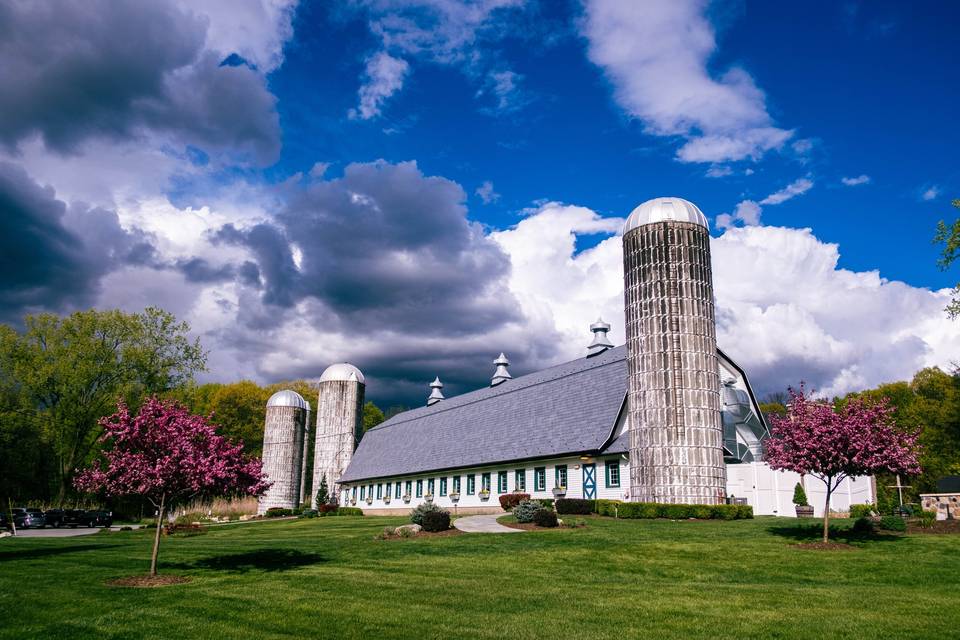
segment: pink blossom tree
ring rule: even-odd
[[[102,457],[76,477],[75,486],[80,490],[104,494],[109,497],[140,496],[147,498],[157,509],[157,522],[149,575],[156,576],[162,522],[166,513],[178,504],[191,499],[261,494],[270,486],[263,475],[261,460],[242,455],[242,443],[234,443],[216,433],[215,427],[207,418],[192,414],[180,404],[151,397],[144,403],[136,417],[132,417],[126,405],[119,403],[116,413],[99,421],[104,430],[101,440],[104,446]]]
[[[826,486],[823,528],[823,542],[829,542],[829,509],[831,496],[843,480],[849,477],[873,475],[880,472],[915,474],[920,472],[917,441],[919,433],[906,433],[897,429],[893,417],[893,410],[885,399],[871,403],[862,398],[851,398],[838,409],[825,401],[817,401],[807,396],[802,385],[799,390],[790,389],[791,402],[786,417],[772,416],[771,437],[765,442],[765,459],[772,469],[793,471],[803,475],[810,475],[822,481]]]

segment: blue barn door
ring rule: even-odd
[[[596,499],[596,465],[592,463],[582,465],[583,475],[583,499]]]

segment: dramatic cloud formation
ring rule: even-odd
[[[30,136],[40,135],[47,147],[62,153],[76,152],[82,142],[98,137],[122,140],[153,132],[172,137],[180,145],[193,145],[205,150],[249,157],[261,162],[272,162],[279,150],[279,125],[272,95],[267,91],[263,75],[244,65],[221,65],[221,54],[205,49],[208,22],[201,16],[189,13],[172,3],[95,0],[91,2],[40,2],[4,4],[0,9],[0,88],[0,113],[0,142],[11,149]]]
[[[748,158],[757,159],[769,150],[778,148],[791,137],[792,132],[774,126],[766,108],[764,95],[747,72],[739,67],[732,67],[715,79],[706,66],[717,47],[713,28],[705,16],[706,3],[699,0],[665,0],[638,3],[615,0],[586,0],[582,32],[588,41],[588,55],[593,62],[602,68],[613,85],[616,102],[629,114],[641,120],[650,134],[662,136],[683,136],[687,141],[677,152],[677,158],[685,162],[721,162]]]

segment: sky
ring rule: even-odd
[[[620,228],[632,208],[655,196],[680,196],[698,204],[711,224],[719,346],[744,367],[760,396],[803,382],[823,393],[838,394],[905,378],[924,366],[948,367],[960,359],[960,326],[943,312],[958,273],[937,270],[936,221],[957,215],[949,202],[960,193],[956,116],[960,46],[952,31],[960,13],[956,3],[784,3],[703,1],[367,0],[299,5],[291,0],[89,0],[0,4],[0,321],[19,325],[26,313],[161,306],[187,321],[210,355],[202,381],[316,379],[331,362],[351,361],[365,372],[368,397],[382,404],[423,402],[436,375],[449,396],[488,384],[497,354],[507,353],[514,376],[585,355],[590,323],[603,316],[617,345],[624,341]]]

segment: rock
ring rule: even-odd
[[[0,533],[0,538],[11,537],[13,534],[11,532],[7,531],[3,531],[1,532]]]
[[[408,524],[396,528],[393,532],[397,535],[402,535],[401,532],[405,530],[410,532],[412,534],[418,534],[422,529],[421,525],[415,524]]]

